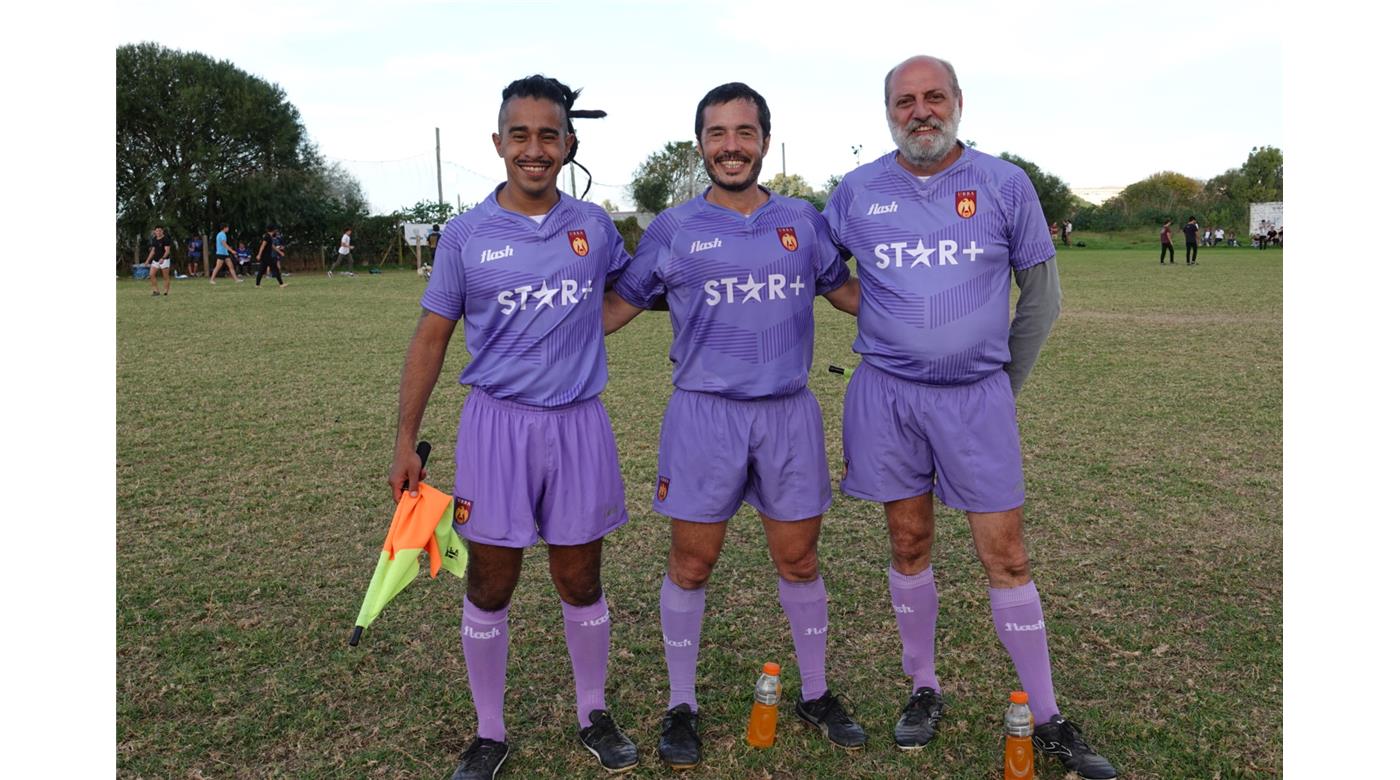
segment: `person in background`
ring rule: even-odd
[[[156,277],[158,269],[163,272],[165,281],[164,295],[169,295],[173,244],[163,227],[155,227],[153,237],[146,261],[150,269],[149,274],[153,296],[163,295],[158,289]]]
[[[1194,216],[1189,216],[1187,222],[1183,227],[1183,231],[1186,241],[1186,264],[1188,266],[1197,264],[1199,224]]]
[[[255,280],[255,286],[260,286],[263,277],[270,272],[277,280],[279,289],[285,288],[286,284],[282,278],[280,263],[285,251],[280,236],[280,228],[276,225],[269,225],[261,238],[255,258],[260,264]]]
[[[347,275],[354,276],[353,266],[354,266],[352,238],[352,227],[346,227],[342,236],[337,251],[337,257],[330,269],[327,272],[327,276],[331,277],[336,269],[342,261],[348,261]]]
[[[228,234],[229,226],[228,222],[223,222],[216,237],[216,262],[210,274],[210,283],[214,284],[221,268],[226,265],[229,273],[235,281],[240,283],[244,280],[239,277],[235,267],[235,252],[230,247],[228,241]]]

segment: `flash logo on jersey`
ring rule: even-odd
[[[960,217],[965,219],[970,218],[976,213],[977,203],[977,190],[971,190],[969,191],[958,191],[955,196],[956,206],[956,210]]]
[[[585,231],[581,230],[568,231],[568,237],[572,250],[579,256],[586,256],[589,251],[589,243]]]
[[[458,525],[466,524],[468,522],[472,508],[472,501],[460,498],[454,496],[454,523]]]
[[[784,248],[789,252],[797,250],[799,245],[794,227],[779,227],[777,231],[780,241]]]
[[[663,502],[666,500],[669,489],[669,478],[663,477],[659,479],[657,493],[657,500]]]

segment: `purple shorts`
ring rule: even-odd
[[[745,501],[766,517],[784,521],[804,520],[824,513],[831,505],[832,495],[820,406],[807,388],[788,396],[748,400],[728,399],[718,395],[675,389],[662,422],[658,462],[658,483],[652,506],[659,514],[678,519],[697,522],[727,522]]]
[[[970,385],[931,385],[900,379],[863,363],[855,371],[844,398],[843,445],[846,470],[840,488],[849,496],[883,502],[913,497],[929,492],[930,487],[944,505],[967,512],[996,512],[1012,510],[1024,504],[1025,492],[1015,402],[1006,372],[1000,370]]]
[[[469,394],[462,411],[456,452],[455,511],[459,521],[454,527],[463,538],[483,544],[520,548],[529,547],[541,538],[550,545],[578,545],[596,540],[627,522],[628,517],[613,431],[605,408],[596,397],[559,407],[536,407],[498,399],[476,389]]]

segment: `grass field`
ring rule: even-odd
[[[423,283],[409,272],[351,278],[296,274],[287,289],[177,280],[169,298],[152,299],[147,281],[117,281],[117,755],[119,776],[148,778],[445,778],[475,725],[457,636],[463,583],[420,575],[351,649],[345,644],[392,511],[384,478],[394,431],[399,370]],[[1060,256],[1065,309],[1019,402],[1027,481],[1027,539],[1045,608],[1059,704],[1128,778],[1271,777],[1282,772],[1282,252],[1203,249],[1199,267],[1159,266],[1153,250],[1068,250]],[[736,519],[710,586],[698,677],[707,761],[689,778],[999,778],[1001,709],[1017,678],[992,629],[983,578],[962,516],[940,508],[934,563],[941,597],[937,664],[950,709],[937,742],[918,755],[895,750],[890,729],[908,691],[886,587],[887,546],[879,507],[836,495],[820,547],[830,600],[829,678],[873,736],[865,752],[840,753],[790,713],[797,670],[757,519],[747,508]],[[656,603],[668,536],[667,522],[649,510],[660,417],[669,392],[667,315],[649,312],[609,340],[611,381],[603,399],[613,415],[633,519],[607,543],[603,574],[614,622],[609,704],[643,751],[636,777],[667,777],[655,753],[656,729],[668,698]],[[557,605],[539,548],[529,551],[514,604],[506,718],[513,746],[504,777],[598,777],[604,773],[575,741],[572,684]],[[823,406],[833,475],[839,475],[842,381],[824,371],[828,362],[851,366],[854,321],[821,302],[812,386]],[[454,382],[465,356],[457,342],[430,404],[422,434],[438,447],[427,481],[450,490],[456,421],[466,390]],[[760,753],[742,742],[753,681],[764,660],[782,662],[786,692],[776,748]],[[1059,778],[1058,765],[1041,764],[1039,777]]]

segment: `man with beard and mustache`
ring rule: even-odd
[[[947,506],[966,512],[974,545],[987,576],[993,623],[1029,698],[1036,725],[1033,742],[1084,778],[1113,778],[1117,771],[1086,744],[1078,728],[1061,717],[1053,689],[1044,619],[1022,535],[1024,486],[1015,400],[1059,311],[1060,294],[1053,242],[1031,181],[1019,167],[966,146],[956,139],[964,99],[951,64],[933,57],[916,56],[894,67],[884,79],[887,119],[897,150],[846,175],[824,211],[840,249],[856,258],[863,291],[854,350],[864,356],[847,389],[843,423],[843,446],[847,473],[840,486],[849,496],[883,502],[891,546],[889,589],[913,691],[893,728],[899,748],[919,751],[933,739],[945,708],[933,662],[938,596],[931,565],[934,519],[931,492]],[[1007,307],[1012,276],[1022,291],[1009,327]]]
[[[555,80],[538,75],[515,81],[504,90],[493,142],[506,168],[506,180],[478,206],[448,223],[441,236],[434,271],[421,300],[423,311],[406,356],[400,385],[398,431],[388,479],[396,502],[403,488],[415,494],[424,473],[413,443],[458,320],[465,321],[467,351],[472,355],[459,381],[472,387],[462,410],[457,444],[454,528],[468,543],[467,591],[463,604],[461,640],[477,722],[477,737],[462,754],[453,779],[493,779],[508,755],[503,713],[509,636],[508,611],[522,568],[523,550],[542,538],[547,543],[549,572],[561,600],[565,642],[573,669],[580,740],[608,771],[621,773],[637,765],[637,750],[609,715],[604,697],[610,642],[610,619],[600,575],[603,537],[627,522],[624,490],[609,415],[598,398],[608,379],[601,321],[603,285],[629,261],[618,231],[602,209],[558,192],[555,178],[577,148],[569,113],[577,93]]]
[[[807,384],[813,350],[815,295],[825,296],[837,309],[856,314],[860,290],[832,242],[823,217],[806,201],[781,196],[757,185],[772,126],[765,98],[745,84],[729,83],[712,89],[696,106],[696,140],[713,186],[700,195],[657,216],[639,242],[635,258],[605,300],[604,331],[613,332],[665,296],[673,329],[674,390],[662,423],[653,509],[672,519],[668,568],[660,587],[660,616],[670,683],[669,708],[662,721],[659,750],[663,763],[676,769],[694,766],[702,759],[695,680],[707,582],[721,551],[727,524],[745,501],[759,513],[777,573],[779,601],[787,617],[802,682],[796,714],[840,747],[853,750],[865,745],[866,735],[825,683],[827,597],[816,552],[822,517],[832,502],[821,411]]]

